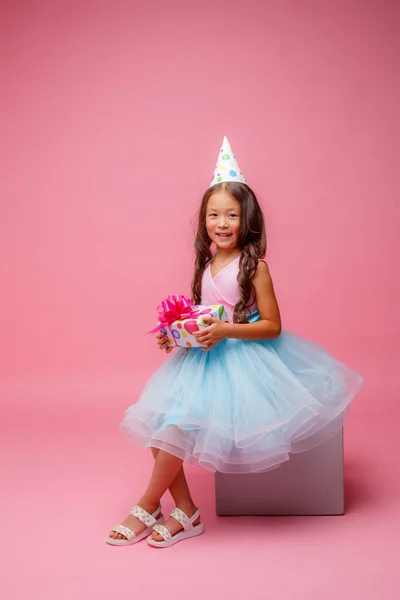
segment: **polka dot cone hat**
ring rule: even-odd
[[[210,186],[210,187],[218,183],[230,181],[234,181],[243,183],[247,183],[241,171],[236,158],[233,153],[228,139],[224,137],[221,149],[218,156],[217,163]]]

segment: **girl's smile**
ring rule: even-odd
[[[228,193],[222,190],[211,195],[208,201],[206,215],[206,226],[207,232],[211,240],[219,247],[226,249],[236,248],[240,225],[240,206],[237,200]]]

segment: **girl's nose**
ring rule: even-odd
[[[218,225],[223,228],[227,226],[227,221],[225,217],[220,217],[219,222],[218,220]]]

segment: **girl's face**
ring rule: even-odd
[[[207,203],[206,218],[206,226],[207,232],[212,241],[220,248],[225,250],[236,248],[240,225],[240,206],[238,202],[235,198],[225,191],[219,190],[211,195]]]

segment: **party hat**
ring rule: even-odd
[[[232,181],[247,183],[242,173],[236,158],[233,153],[228,139],[225,136],[218,156],[217,163],[210,186],[210,187],[218,183]]]

